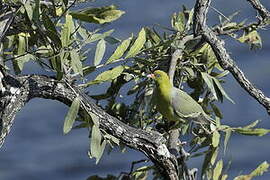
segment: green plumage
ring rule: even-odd
[[[149,76],[155,80],[156,84],[155,92],[153,96],[154,100],[154,104],[155,104],[157,109],[168,121],[175,122],[191,120],[198,123],[203,124],[208,124],[213,120],[207,115],[199,104],[190,96],[185,92],[179,89],[174,87],[170,82],[168,75],[164,72],[157,69],[154,73]]]

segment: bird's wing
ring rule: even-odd
[[[181,118],[184,119],[188,119],[194,121],[192,122],[205,123],[214,122],[214,121],[211,117],[207,115],[199,104],[189,95],[185,92],[181,90],[174,87],[173,87],[172,91],[171,102],[173,108],[176,115]]]
[[[201,106],[189,95],[185,92],[181,90],[174,87],[172,89],[171,99],[171,103],[175,111],[180,113],[184,115],[191,115],[189,114],[204,112]]]

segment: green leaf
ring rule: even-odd
[[[64,134],[66,134],[71,130],[77,116],[79,110],[80,104],[80,98],[78,97],[76,97],[73,101],[65,118],[63,129]]]
[[[78,52],[74,49],[70,51],[71,62],[71,66],[72,68],[75,73],[78,73],[83,76],[83,70],[82,65],[79,54],[78,53]]]
[[[37,22],[38,20],[39,22],[40,12],[40,0],[35,0],[35,5],[33,11],[33,20]]]
[[[30,21],[32,21],[33,15],[33,9],[31,5],[31,1],[26,1],[24,5],[25,10],[26,10],[27,15]]]
[[[118,10],[117,11],[116,6],[112,5],[110,6],[106,6],[95,8],[89,8],[79,11],[75,12],[75,11],[69,13],[71,14],[73,18],[83,21],[91,23],[102,24],[111,22],[116,20],[122,16],[125,12],[120,10]]]
[[[102,145],[101,143],[102,137],[99,127],[95,125],[93,125],[92,130],[91,136],[90,151],[92,157],[96,158],[96,164],[98,163],[103,153],[104,149],[106,145],[106,141],[103,141]]]
[[[103,39],[110,44],[116,44],[122,41],[120,41],[120,40],[111,36],[108,36]]]
[[[260,176],[264,173],[268,171],[269,165],[265,160],[264,162],[259,165],[254,171],[252,171],[250,175],[254,177],[255,176]]]
[[[214,147],[218,147],[220,139],[220,135],[218,131],[214,131],[214,132],[212,136],[212,146]]]
[[[260,121],[261,120],[257,120],[248,125],[243,127],[244,128],[250,128],[248,129],[253,128],[260,122]]]
[[[212,79],[213,79],[215,84],[216,84],[223,96],[224,96],[230,101],[234,104],[236,103],[227,95],[227,94],[221,85],[218,79],[217,79],[213,77]]]
[[[249,174],[247,175],[241,175],[234,178],[234,180],[251,180],[253,177],[262,175],[264,173],[268,171],[269,165],[265,160],[262,164],[261,164],[254,170]]]
[[[223,116],[220,110],[215,104],[211,103],[210,104],[211,106],[215,114],[215,115],[221,119],[223,118]]]
[[[233,128],[234,131],[240,134],[254,136],[263,136],[270,132],[270,130],[269,129],[257,128],[252,129],[246,128]]]
[[[90,36],[90,37],[86,42],[86,44],[94,42],[105,38],[108,36],[110,36],[114,31],[114,29],[107,31],[101,34],[102,33],[96,33]]]
[[[70,43],[70,38],[72,31],[73,33],[74,28],[74,24],[72,18],[72,16],[68,14],[66,16],[66,21],[61,32],[61,38],[62,46],[64,47],[68,47]]]
[[[113,61],[118,59],[122,57],[122,56],[125,52],[129,46],[129,45],[131,41],[132,37],[131,37],[127,39],[122,42],[116,49],[112,55],[108,60],[106,63],[107,64],[113,62]]]
[[[91,112],[90,111],[90,115],[94,125],[98,127],[99,127],[99,117],[95,114]]]
[[[31,54],[28,54],[21,56],[17,58],[16,59],[19,70],[22,71],[25,63],[31,60],[35,60],[37,58],[33,55]]]
[[[26,49],[26,34],[24,33],[20,33],[18,36],[18,50],[17,51],[18,55],[21,55],[25,53]]]
[[[213,180],[219,180],[219,178],[221,174],[223,166],[223,161],[221,160],[219,160],[216,165],[213,172]]]
[[[207,85],[209,89],[215,98],[217,101],[218,99],[217,94],[215,89],[214,86],[212,78],[210,75],[204,72],[201,72],[202,77],[205,82]]]
[[[42,13],[42,17],[43,23],[46,29],[55,33],[56,35],[57,33],[57,31],[55,25],[48,16],[48,15],[44,13],[43,15]]]
[[[94,60],[94,64],[95,66],[99,65],[104,55],[106,48],[106,43],[104,39],[101,39],[97,44],[95,54]]]
[[[104,138],[107,140],[108,140],[119,146],[120,144],[120,140],[117,138],[109,134],[105,134]]]
[[[174,13],[172,17],[171,23],[173,28],[178,31],[181,32],[183,32],[185,29],[185,16],[183,12],[179,12],[178,14]]]
[[[130,58],[136,56],[140,51],[143,47],[143,46],[146,41],[146,33],[143,27],[142,30],[139,32],[138,36],[133,45],[132,45],[125,58]]]
[[[222,176],[221,180],[225,180],[229,177],[227,176],[229,175],[226,174],[222,175]]]
[[[224,154],[227,148],[228,142],[231,135],[232,130],[231,129],[227,129],[226,131],[225,129],[225,133],[224,146]]]
[[[215,148],[209,147],[209,149],[206,155],[205,156],[202,168],[202,172],[201,175],[205,174],[207,170],[210,165],[210,163],[213,165],[217,156],[218,152],[218,148]],[[203,179],[202,177],[201,179]]]
[[[111,70],[110,70],[103,72],[96,77],[95,80],[89,82],[84,85],[85,86],[89,86],[94,84],[98,84],[102,82],[109,81],[110,81],[116,78],[121,75],[122,71],[123,73],[124,67],[121,65],[116,67]]]
[[[259,34],[256,30],[253,30],[249,32],[244,32],[244,33],[239,39],[238,37],[238,41],[242,42],[240,43],[245,43],[249,44],[251,49],[257,49],[262,47],[262,42],[261,38]]]
[[[93,71],[97,68],[94,66],[85,66],[87,67],[83,67],[83,72],[84,76],[85,76],[93,72],[95,72]]]

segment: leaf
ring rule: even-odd
[[[209,149],[206,155],[205,156],[202,168],[202,172],[201,175],[205,174],[211,162],[212,166],[213,165],[217,156],[218,152],[218,148],[213,148],[209,147]]]
[[[65,118],[63,129],[64,134],[66,134],[71,130],[77,116],[79,110],[80,104],[80,98],[78,97],[76,97],[73,101]]]
[[[178,14],[174,13],[172,17],[171,23],[173,28],[181,33],[182,32],[185,30],[185,16],[183,12],[179,12]]]
[[[114,29],[107,31],[101,34],[102,33],[98,33],[91,35],[89,39],[85,41],[87,42],[85,43],[89,43],[93,42],[106,38],[106,37],[111,35],[114,31]]]
[[[256,30],[253,30],[249,32],[244,32],[244,33],[239,39],[238,37],[238,41],[240,41],[242,43],[246,43],[250,45],[250,49],[257,49],[262,47],[262,42],[261,38],[259,34]]]
[[[221,119],[223,118],[223,116],[220,110],[215,104],[211,103],[210,104],[211,106],[215,114],[215,115]]]
[[[33,11],[33,20],[37,22],[39,21],[40,13],[40,0],[35,0],[35,5]]]
[[[99,65],[104,55],[106,48],[106,43],[104,39],[101,39],[97,44],[95,54],[94,60],[94,64],[95,66]]]
[[[229,175],[226,174],[222,175],[222,176],[221,180],[225,180],[229,177],[227,176]]]
[[[243,127],[245,128],[254,128],[260,121],[261,120],[257,120],[255,121],[250,124],[246,126]]]
[[[224,154],[227,148],[228,142],[231,135],[231,131],[233,131],[231,129],[227,129],[225,132],[224,146]]]
[[[212,136],[212,146],[214,147],[218,147],[220,139],[220,135],[218,131],[214,131],[214,132]]]
[[[16,59],[17,65],[19,69],[19,71],[22,71],[25,63],[31,60],[35,60],[37,58],[33,55],[31,54],[28,54],[21,56],[17,58]]]
[[[264,173],[268,171],[269,165],[265,160],[263,163],[262,163],[254,170],[249,174],[247,175],[241,175],[234,178],[234,180],[251,180],[253,177],[262,175]]]
[[[99,127],[94,124],[92,128],[91,139],[90,148],[90,152],[92,157],[96,158],[96,164],[98,163],[103,153],[106,143],[104,140],[102,144],[101,143],[102,137]]]
[[[70,51],[71,62],[71,66],[72,68],[75,73],[78,73],[83,76],[83,70],[82,65],[79,54],[78,53],[78,52],[74,49]]]
[[[94,125],[98,127],[99,127],[99,117],[95,114],[91,112],[89,112]]]
[[[125,12],[120,10],[118,10],[117,11],[116,6],[112,5],[110,6],[106,6],[94,8],[89,8],[79,11],[75,12],[75,11],[69,13],[71,14],[73,18],[83,21],[91,23],[102,24],[111,22],[116,20],[122,16]]]
[[[141,180],[145,180],[147,179],[149,170],[153,169],[152,168],[151,166],[145,166],[141,167],[137,169],[135,170],[137,171],[132,172],[132,176],[133,178],[131,179]]]
[[[108,36],[103,39],[110,44],[116,44],[122,41],[120,41],[120,40],[115,38],[111,36]]]
[[[218,79],[217,79],[213,77],[213,79],[215,83],[221,92],[223,96],[224,96],[230,101],[234,104],[236,103],[227,95],[227,94],[221,85]]]
[[[219,160],[216,165],[213,172],[213,180],[219,180],[219,178],[221,174],[223,166],[223,161],[221,160]]]
[[[252,129],[246,128],[233,128],[234,131],[240,134],[254,136],[263,136],[270,132],[270,130],[269,129],[257,128]]]
[[[72,16],[68,14],[66,16],[66,21],[61,32],[61,38],[62,46],[65,47],[69,46],[70,42],[70,38],[72,31],[73,33],[74,28],[74,24],[72,18]]]
[[[264,162],[259,165],[254,171],[252,171],[250,175],[254,177],[255,176],[260,176],[264,173],[268,171],[269,165],[265,160]]]
[[[86,85],[86,87],[94,84],[98,84],[102,82],[109,81],[114,79],[121,75],[122,71],[123,73],[124,67],[121,65],[116,67],[111,70],[110,70],[103,72],[96,77],[95,80],[89,82],[84,85],[85,87]]]
[[[122,56],[125,52],[129,46],[130,43],[132,38],[131,37],[127,39],[122,42],[116,49],[112,55],[108,60],[106,63],[107,64],[113,62],[113,61],[118,59],[122,57]]]
[[[57,33],[57,32],[56,28],[54,24],[48,16],[48,15],[44,13],[42,16],[43,23],[46,29],[55,33],[56,35]]]
[[[30,2],[32,1],[26,1],[24,5],[24,7],[26,11],[28,17],[30,21],[32,21],[33,15],[33,9]]]
[[[93,72],[95,72],[93,71],[97,68],[94,66],[87,66],[83,67],[83,72],[84,76],[85,76]]]
[[[143,27],[142,30],[139,32],[138,36],[133,45],[132,45],[125,58],[127,58],[125,59],[129,58],[136,56],[139,53],[143,46],[146,41],[146,33]]]
[[[217,101],[218,99],[214,86],[212,79],[212,77],[206,73],[205,72],[201,72],[202,77],[204,81],[207,85],[209,89],[215,98]]]

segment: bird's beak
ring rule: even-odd
[[[155,78],[155,75],[153,74],[148,74],[147,77],[153,79]]]

